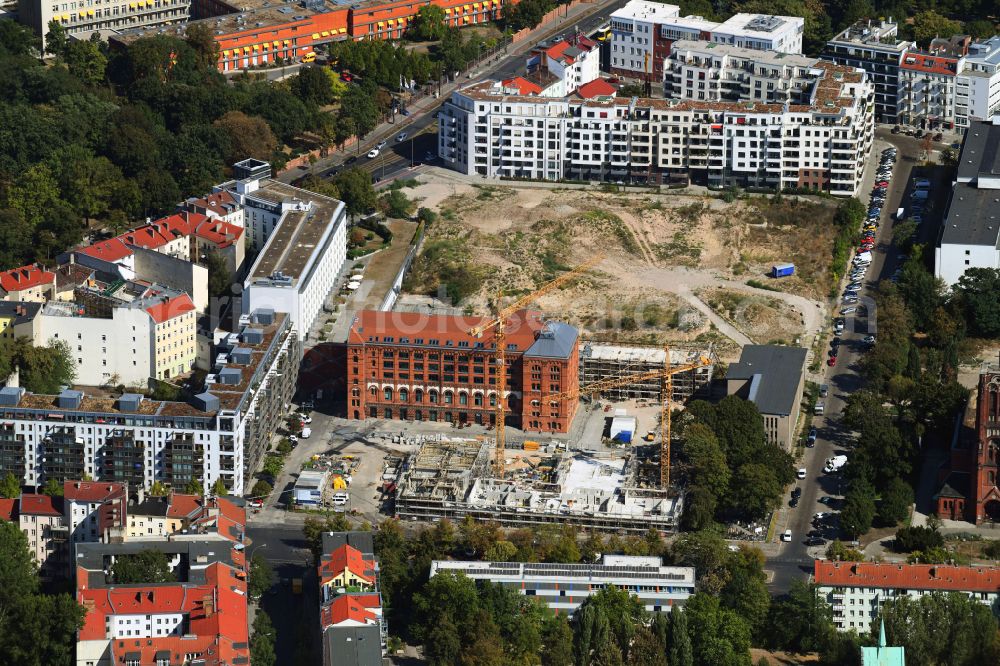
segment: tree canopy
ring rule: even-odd
[[[167,556],[161,551],[153,549],[147,549],[134,554],[121,555],[117,557],[111,571],[114,581],[118,584],[160,583],[171,582],[175,581],[175,576],[170,567]]]

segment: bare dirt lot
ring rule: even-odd
[[[404,288],[412,294],[444,294],[467,311],[485,312],[498,290],[509,296],[526,293],[559,274],[599,253],[604,257],[599,266],[566,287],[540,299],[537,306],[580,327],[587,337],[655,344],[675,340],[718,341],[723,355],[747,342],[793,341],[820,326],[819,307],[830,285],[829,264],[834,234],[831,221],[836,202],[801,200],[793,197],[740,199],[728,204],[714,195],[632,194],[573,189],[474,185],[429,173],[411,193],[441,216],[428,230],[425,246]],[[776,281],[766,277],[772,263],[795,262],[797,275]]]

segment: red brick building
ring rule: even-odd
[[[953,443],[950,463],[939,491],[934,497],[937,516],[944,518],[980,523],[986,521],[1000,522],[1000,487],[998,483],[998,467],[1000,463],[1000,369],[995,368],[981,373],[975,401],[969,407]]]
[[[347,338],[346,365],[347,416],[353,419],[375,418],[420,421],[438,421],[495,425],[496,388],[495,333],[488,330],[480,339],[470,335],[469,330],[487,320],[479,317],[442,316],[417,313],[363,311],[357,315]],[[546,401],[545,396],[575,389],[578,383],[578,330],[564,323],[544,320],[539,312],[521,310],[510,319],[505,338],[508,424],[532,432],[567,432],[578,401]]]

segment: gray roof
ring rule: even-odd
[[[322,549],[323,553],[330,553],[346,543],[366,556],[374,556],[374,544],[372,532],[362,531],[350,531],[348,532],[325,532],[322,536]]]
[[[964,137],[959,158],[957,178],[958,182],[970,182],[983,176],[992,177],[1000,177],[1000,125],[995,125],[988,121],[979,121],[971,123]]]
[[[34,319],[42,308],[42,304],[35,302],[7,301],[0,301],[0,316],[9,317],[13,317],[12,325],[16,326],[20,324]]]
[[[323,658],[323,666],[379,666],[383,665],[381,642],[379,627],[372,625],[353,627],[330,627],[325,630],[323,639],[324,643]]]
[[[755,403],[762,414],[787,415],[794,411],[797,399],[797,391],[806,361],[807,350],[803,348],[769,345],[748,345],[743,348],[739,363],[728,366],[727,380],[749,380],[751,384],[749,399]]]
[[[576,328],[564,323],[550,320],[539,333],[535,341],[524,353],[524,357],[569,358],[576,348],[579,334]]]
[[[169,503],[166,498],[160,497],[151,497],[142,502],[128,507],[126,512],[130,515],[150,516],[165,517],[169,507]]]
[[[1000,249],[1000,190],[980,189],[959,181],[954,186],[941,231],[941,244],[977,245],[994,247]]]
[[[75,566],[88,570],[88,583],[90,587],[126,587],[121,585],[109,584],[104,570],[110,566],[111,558],[122,555],[134,555],[147,550],[161,551],[169,556],[180,555],[182,559],[174,572],[177,576],[177,583],[168,583],[164,585],[174,585],[178,583],[204,584],[206,580],[205,568],[216,561],[235,568],[233,542],[219,538],[207,539],[195,539],[155,540],[112,544],[83,542],[75,544]]]

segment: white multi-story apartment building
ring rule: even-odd
[[[127,486],[121,483],[73,480],[66,480],[63,484],[63,507],[70,540],[75,543],[86,542],[98,542],[106,539],[110,530],[116,530],[116,536],[122,536],[127,507]]]
[[[860,68],[867,72],[875,87],[875,117],[877,122],[892,123],[897,121],[899,85],[899,72],[904,53],[915,44],[898,39],[898,25],[891,20],[883,21],[861,20],[847,28],[827,43],[821,57],[846,66]]]
[[[587,100],[508,96],[499,85],[484,81],[455,92],[443,106],[439,119],[439,152],[445,164],[461,172],[496,177],[524,177],[547,180],[574,179],[652,183],[690,177],[694,182],[717,186],[733,184],[777,188],[815,188],[841,196],[852,196],[859,191],[864,167],[873,140],[872,89],[863,72],[821,61],[809,105],[600,97]]]
[[[909,50],[904,54],[899,73],[897,120],[902,124],[917,125],[931,129],[943,128],[952,129],[956,127],[957,97],[957,77],[964,65],[964,56],[944,53],[933,53],[915,50]]]
[[[568,38],[561,39],[550,45],[538,47],[533,51],[527,62],[528,76],[514,78],[515,87],[523,87],[522,80],[529,86],[533,85],[539,89],[538,95],[553,97],[561,97],[571,94],[582,86],[600,77],[600,56],[598,43],[582,35],[576,34]]]
[[[636,596],[648,612],[669,612],[674,605],[682,605],[695,591],[695,571],[693,567],[663,566],[660,558],[618,555],[604,555],[599,564],[561,564],[434,560],[431,565],[430,577],[445,571],[459,572],[474,580],[485,580],[513,589],[526,596],[535,598],[559,614],[572,615],[587,598],[606,587],[616,587]]]
[[[803,18],[797,17],[775,16],[739,13],[722,23],[707,20],[700,16],[681,17],[679,7],[646,0],[631,0],[626,5],[611,14],[612,42],[610,56],[611,73],[621,76],[661,81],[663,77],[663,61],[670,53],[672,42],[679,40],[705,40],[753,49],[768,50],[799,54],[802,50]]]
[[[964,65],[956,80],[956,124],[958,129],[964,132],[969,126],[971,122],[987,120],[1000,113],[1000,36],[995,36],[990,39],[970,44]]]
[[[232,192],[245,210],[244,217],[252,251],[258,252],[256,258],[245,279],[242,300],[244,312],[265,308],[289,314],[292,326],[298,331],[308,332],[346,261],[347,233],[346,208],[342,202],[270,179],[270,165],[256,160],[246,160],[234,166],[237,180],[219,187]]]
[[[747,101],[771,103],[810,104],[814,83],[825,75],[825,71],[817,66],[818,59],[798,55],[751,49],[702,41],[681,40],[673,43],[670,55],[664,63],[664,94],[669,99],[679,99],[713,101]]]
[[[853,630],[860,634],[868,631],[879,616],[883,603],[903,597],[918,598],[927,594],[957,592],[966,594],[975,600],[992,607],[1000,596],[1000,568],[925,564],[843,562],[816,560],[814,566],[814,580],[818,596],[832,606],[834,623],[840,631]]]
[[[803,17],[777,16],[742,13],[737,13],[716,27],[711,31],[710,40],[717,43],[726,44],[757,50],[777,51],[781,53],[802,54],[802,39],[804,28],[804,21]]]
[[[958,163],[958,171],[946,209],[935,253],[935,275],[951,287],[972,267],[1000,269],[1000,220],[997,215],[1000,208],[1000,116],[994,116],[991,122],[973,121],[964,136]]]
[[[18,15],[20,22],[30,27],[44,39],[49,31],[49,23],[55,20],[70,36],[86,40],[93,32],[103,37],[115,32],[135,28],[148,28],[186,21],[190,13],[191,0],[72,0],[68,1],[52,0],[18,0]]]
[[[244,315],[242,331],[227,336],[222,346],[229,350],[216,359],[215,370],[206,381],[206,389],[189,403],[151,400],[136,394],[125,394],[113,399],[69,389],[56,396],[31,394],[20,388],[0,388],[0,474],[12,473],[25,485],[41,485],[51,478],[62,480],[89,477],[103,481],[126,482],[133,488],[147,487],[158,481],[179,489],[196,480],[208,489],[220,478],[231,492],[242,494],[249,479],[269,445],[271,435],[281,422],[295,389],[301,352],[296,332],[287,314],[263,310]]]

